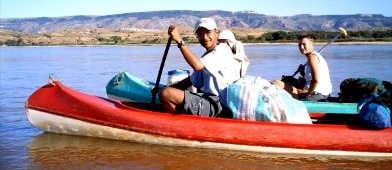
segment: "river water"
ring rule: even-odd
[[[392,159],[385,159],[327,156],[269,154],[220,150],[177,147],[141,144],[122,141],[44,133],[31,125],[26,118],[24,105],[28,97],[37,89],[47,83],[49,75],[54,74],[56,79],[62,81],[65,85],[83,92],[99,96],[106,97],[105,88],[107,82],[120,71],[126,71],[150,81],[155,81],[165,46],[110,46],[88,47],[0,47],[0,169],[171,169],[359,169],[366,168],[387,169],[392,166]],[[332,82],[334,87],[333,96],[338,95],[340,82],[346,78],[372,77],[384,80],[392,81],[392,45],[341,45],[328,47],[323,54],[329,65]],[[299,65],[305,62],[306,58],[298,53],[297,45],[250,45],[244,47],[251,61],[247,74],[261,76],[269,80],[278,79],[283,75],[291,75]],[[172,46],[168,55],[161,83],[165,83],[167,78],[167,71],[178,68],[190,69],[175,46]],[[193,51],[200,56],[204,50],[198,46],[192,46]]]

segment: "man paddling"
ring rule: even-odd
[[[229,46],[225,44],[218,44],[218,38],[220,31],[217,27],[215,21],[210,18],[202,18],[195,24],[195,32],[200,44],[207,50],[200,58],[193,53],[183,40],[179,33],[179,29],[175,25],[171,25],[168,30],[169,35],[177,44],[184,58],[194,71],[190,78],[185,79],[179,83],[161,90],[159,96],[165,111],[170,113],[185,114],[210,117],[231,117],[227,115],[221,114],[224,107],[226,107],[221,103],[226,103],[226,93],[224,89],[229,85],[240,78],[239,66]],[[204,88],[202,96],[185,90],[181,90],[192,85],[199,89]]]

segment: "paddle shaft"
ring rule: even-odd
[[[152,93],[152,99],[151,103],[154,104],[155,104],[156,96],[159,90],[159,86],[160,80],[162,73],[166,58],[167,58],[167,55],[172,41],[172,37],[169,37],[164,53],[160,66],[160,67],[156,81],[155,86],[151,91]]]
[[[322,53],[326,47],[336,40],[338,37],[342,35],[339,31],[338,35],[337,33],[336,36],[332,39],[323,47],[318,51],[318,53]]]
[[[333,39],[330,40],[326,45],[321,48],[321,49],[317,52],[321,54],[327,46],[333,43],[338,37],[342,35],[340,32],[338,32]],[[299,68],[292,76],[294,77],[299,71]],[[305,67],[307,65],[307,61],[304,65]]]

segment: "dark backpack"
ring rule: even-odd
[[[390,109],[392,109],[392,99],[391,101],[392,86],[391,82],[386,81],[382,81],[374,78],[348,78],[341,82],[340,87],[340,92],[338,93],[339,97],[339,101],[349,103],[358,103],[360,99],[364,96],[368,96],[372,94],[374,92],[378,93],[378,94],[382,100],[389,108]],[[376,87],[378,89],[375,91]]]

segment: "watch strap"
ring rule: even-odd
[[[186,45],[185,41],[182,40],[177,44],[178,48],[182,48],[181,47]]]

